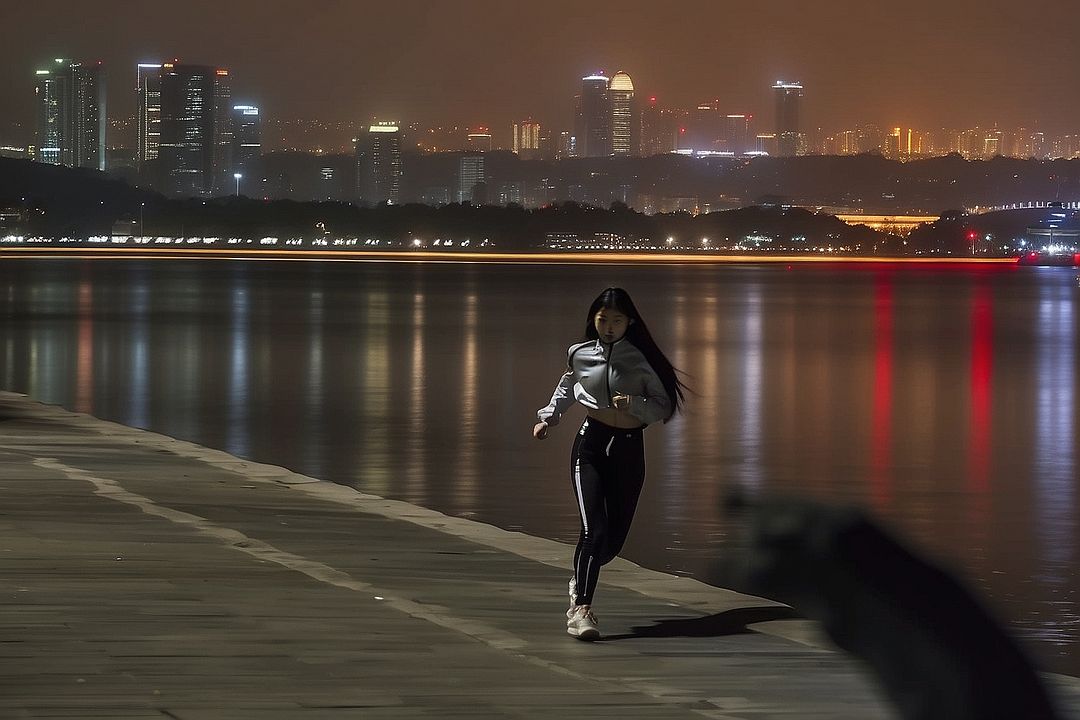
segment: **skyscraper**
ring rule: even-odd
[[[612,77],[608,90],[611,109],[611,154],[618,156],[638,155],[640,144],[640,123],[634,100],[634,88],[632,80],[626,72],[618,72]]]
[[[650,97],[642,112],[641,117],[641,131],[640,154],[645,157],[673,152],[678,148],[679,124],[679,119],[676,113],[659,105],[656,97]]]
[[[70,110],[66,100],[68,93],[68,78],[63,69],[64,60],[56,59],[58,68],[37,70],[35,87],[36,105],[36,130],[34,159],[45,164],[60,165],[63,140]]]
[[[608,92],[609,78],[601,74],[595,74],[583,78],[578,112],[576,154],[580,157],[597,157],[610,156],[612,152],[612,122],[611,99]]]
[[[107,118],[104,71],[101,62],[88,65],[57,58],[55,68],[36,71],[37,134],[35,158],[41,162],[94,169],[104,171],[106,167],[105,143]]]
[[[232,172],[242,174],[253,167],[253,161],[257,160],[261,154],[261,118],[259,108],[252,105],[234,105],[232,109],[232,147],[231,156]]]
[[[167,194],[179,196],[204,196],[228,192],[232,182],[229,158],[232,147],[232,136],[229,113],[231,94],[228,70],[210,66],[164,63],[160,72],[160,141],[158,149],[159,174],[157,178],[159,188]]]
[[[541,129],[539,123],[530,119],[522,122],[515,122],[512,126],[513,143],[512,147],[513,152],[524,158],[529,159],[535,157],[539,154]]]
[[[466,138],[466,149],[470,151],[483,152],[490,152],[493,148],[493,138],[490,131],[485,127],[481,127],[469,131]]]
[[[801,153],[802,138],[800,131],[800,106],[803,93],[803,86],[799,83],[791,83],[779,81],[773,85],[776,101],[775,132],[777,143],[777,154],[781,156],[794,156]]]
[[[727,150],[737,155],[746,154],[751,148],[751,129],[752,115],[744,114],[727,114],[726,120],[725,134],[724,138]]]
[[[718,152],[726,149],[725,140],[727,128],[726,115],[721,109],[720,100],[699,103],[689,114],[688,122],[685,124],[686,132],[682,134],[679,145],[680,149],[687,149],[699,152]]]
[[[106,168],[106,134],[107,118],[105,73],[101,62],[87,64],[73,63],[70,67],[71,84],[70,88],[72,111],[70,115],[71,127],[70,143],[65,143],[66,165],[94,169],[104,172]]]
[[[402,131],[398,123],[383,121],[369,126],[366,138],[357,143],[357,160],[361,199],[366,202],[377,204],[381,203],[396,204],[400,202],[401,186],[403,171],[401,152],[402,148]]]
[[[161,63],[140,63],[137,67],[137,88],[138,100],[137,133],[138,134],[136,160],[141,170],[147,162],[158,159],[161,127]]]
[[[486,180],[484,155],[480,154],[462,156],[459,160],[459,184],[457,196],[458,202],[466,202],[479,205],[486,203]]]

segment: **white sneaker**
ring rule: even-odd
[[[591,641],[599,639],[601,635],[598,626],[597,619],[591,610],[591,606],[585,605],[579,605],[568,612],[567,633],[584,641]]]

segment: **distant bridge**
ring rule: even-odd
[[[1055,209],[1080,210],[1080,201],[1033,201],[1031,202],[1022,202],[1010,204],[994,206],[977,206],[971,211],[980,214],[991,212],[1010,210],[1033,209]]]

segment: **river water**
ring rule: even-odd
[[[828,265],[606,266],[65,259],[7,261],[0,265],[0,384],[34,398],[455,515],[569,542],[577,537],[577,515],[568,480],[568,451],[582,411],[576,407],[544,443],[530,438],[535,410],[546,402],[564,366],[566,347],[582,335],[589,301],[613,283],[629,289],[653,334],[694,390],[683,416],[647,429],[648,479],[624,556],[646,566],[718,583],[715,560],[736,540],[720,501],[733,488],[752,495],[782,493],[862,506],[937,562],[957,572],[1016,633],[1041,667],[1080,676],[1077,546],[1078,405],[1076,379],[1080,345],[1076,270],[972,265]]]

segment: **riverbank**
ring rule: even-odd
[[[615,561],[605,573],[596,605],[606,640],[587,645],[565,635],[563,623],[568,546],[386,500],[209,449],[37,403],[14,393],[0,393],[0,557],[6,582],[0,628],[0,717],[244,718],[349,717],[549,717],[587,707],[590,717],[893,718],[864,670],[847,657],[827,648],[814,624],[793,618],[778,604]],[[1068,678],[1048,677],[1073,715],[1080,718],[1080,684]]]
[[[243,247],[194,247],[188,246],[152,247],[144,246],[58,247],[42,245],[38,246],[6,246],[0,249],[1,259],[68,257],[87,259],[258,259],[280,261],[419,262],[508,263],[535,264],[778,264],[811,263],[889,264],[922,266],[929,265],[1017,265],[1017,258],[876,256],[751,254],[729,255],[710,253],[662,252],[649,253],[633,252],[583,252],[517,253],[414,250],[403,251],[301,250],[261,249]]]

